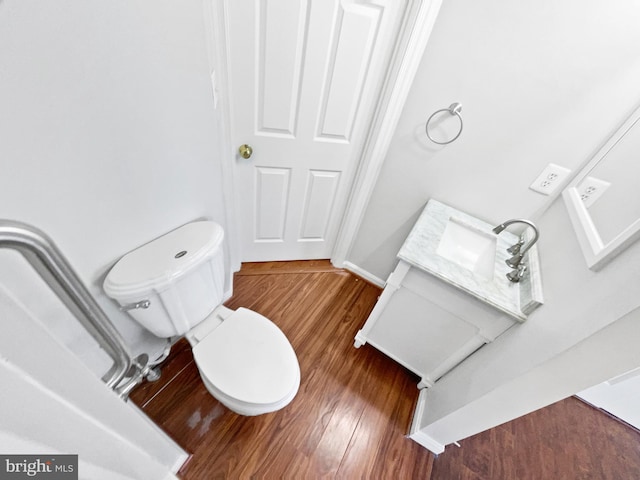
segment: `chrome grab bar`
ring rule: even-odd
[[[130,369],[132,361],[122,338],[60,251],[46,234],[33,226],[19,222],[0,219],[0,248],[14,249],[22,254],[40,276],[62,301],[103,349],[107,352],[115,363],[102,378],[108,387],[115,390],[118,384]]]

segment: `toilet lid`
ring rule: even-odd
[[[143,295],[148,295],[152,291],[163,291],[178,279],[202,265],[204,259],[213,255],[221,248],[224,232],[221,226],[211,221],[197,221],[185,225],[162,236],[124,255],[113,267],[105,278],[103,286],[107,294],[113,298],[132,297]]]
[[[258,313],[246,309],[240,308],[193,348],[194,358],[202,375],[214,386],[228,396],[244,402],[256,404],[266,404],[280,401],[289,394],[296,384],[299,373],[299,367],[296,355],[287,338],[275,324]]]

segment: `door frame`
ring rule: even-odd
[[[379,285],[380,280],[347,260],[357,235],[395,130],[440,9],[443,0],[408,0],[391,62],[385,76],[379,103],[369,124],[359,158],[355,160],[356,171],[347,205],[339,223],[338,233],[332,252],[331,261],[334,266],[350,270]],[[228,247],[230,252],[230,264],[233,271],[239,270],[242,256],[237,213],[239,209],[239,187],[234,173],[237,154],[231,140],[231,99],[233,94],[229,77],[228,9],[226,0],[203,0],[206,36],[209,55],[210,75],[212,79],[212,91],[222,115],[222,140],[221,151],[227,153],[222,155],[221,164],[224,189],[223,194],[227,216]]]

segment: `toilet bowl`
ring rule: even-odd
[[[300,382],[300,370],[296,354],[283,332],[267,318],[246,308],[233,311],[222,305],[224,289],[223,229],[217,224],[207,220],[185,225],[124,255],[112,268],[105,279],[103,286],[105,292],[147,330],[159,337],[185,336],[191,345],[194,359],[206,388],[216,399],[230,410],[242,415],[258,415],[278,410],[289,404],[297,393]]]
[[[255,415],[278,410],[287,405],[296,395],[300,380],[300,372],[294,351],[286,337],[278,327],[262,315],[247,309],[241,308],[234,312],[211,333],[193,347],[193,354],[204,384],[211,394],[230,410],[243,415]]]

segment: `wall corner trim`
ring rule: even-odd
[[[422,432],[418,431],[408,436],[409,438],[417,443],[427,449],[434,454],[437,455],[444,452],[445,446],[437,442],[432,438],[428,435]]]
[[[427,434],[419,430],[419,424],[424,412],[428,389],[426,388],[420,390],[420,391],[408,437],[409,438],[430,451],[436,455],[444,452],[445,446],[437,441]]]

